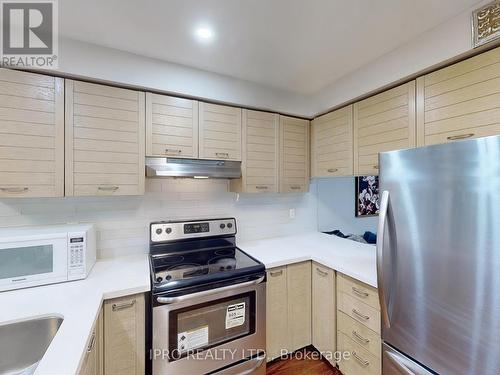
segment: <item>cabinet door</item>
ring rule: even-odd
[[[138,295],[123,297],[105,301],[104,306],[104,373],[107,375],[142,375],[145,371],[145,317],[144,294],[138,294]]]
[[[312,338],[313,346],[321,352],[329,354],[334,353],[336,349],[336,322],[335,281],[335,271],[313,262],[312,269]]]
[[[287,266],[288,313],[289,351],[295,351],[311,344],[311,291],[311,262],[305,262],[294,264]]]
[[[62,197],[64,193],[64,79],[7,69],[0,69],[0,134],[0,198],[9,197]]]
[[[354,175],[377,175],[379,170],[378,159],[378,154],[382,152],[414,147],[415,143],[415,80],[405,84],[358,102],[354,104]]]
[[[241,108],[218,105],[200,102],[199,107],[199,155],[200,159],[212,159],[219,160],[223,159],[241,161],[241,149],[242,127]]]
[[[309,121],[292,117],[280,116],[280,192],[307,192],[309,184]]]
[[[198,158],[198,101],[150,93],[146,93],[146,155],[162,157],[168,156],[182,158]]]
[[[66,196],[108,195],[144,195],[145,161],[145,111],[145,97],[143,92],[71,80],[66,80],[66,158],[65,163]]]
[[[351,105],[341,109],[328,113],[313,120],[311,124],[311,155],[312,177],[339,176],[349,176],[353,174],[353,106]]]
[[[238,180],[231,180],[231,190],[238,192],[260,193],[271,192],[278,192],[279,156],[279,115],[271,113],[242,109],[242,178]]]
[[[285,266],[272,269],[267,272],[266,299],[266,335],[267,357],[268,361],[281,356],[281,350],[288,350],[288,317],[287,278],[287,270]]]
[[[500,134],[500,60],[500,48],[494,49],[424,76],[417,79],[417,142],[419,146],[443,143],[464,139],[482,137]]]

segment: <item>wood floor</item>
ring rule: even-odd
[[[304,355],[293,355],[292,358],[275,360],[267,364],[267,369],[266,374],[269,375],[342,375],[340,371],[334,367],[330,365],[330,363],[324,359],[314,359],[308,358]],[[311,348],[306,348],[299,351],[299,354],[305,354],[314,352]]]

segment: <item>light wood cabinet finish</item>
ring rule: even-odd
[[[354,104],[354,175],[373,175],[378,174],[379,167],[378,162],[378,154],[382,152],[415,147],[415,80],[405,84],[371,97]]]
[[[64,193],[64,79],[26,72],[0,68],[0,198],[11,197],[62,197]]]
[[[82,363],[78,375],[103,375],[103,315],[101,310],[90,337],[87,344],[86,349]]]
[[[279,115],[271,113],[244,109],[243,108],[242,113],[242,178],[230,181],[231,191],[238,192],[259,193],[278,192],[279,164]]]
[[[199,105],[199,155],[200,159],[212,159],[219,160],[223,159],[241,161],[242,123],[242,113],[240,108],[226,106],[200,102]]]
[[[145,371],[145,302],[143,293],[104,301],[104,373],[107,375],[143,375]]]
[[[280,356],[282,349],[288,350],[288,308],[287,285],[287,267],[284,266],[271,269],[267,271],[266,300],[266,334],[267,360],[269,361]]]
[[[338,333],[339,352],[349,352],[350,358],[346,360],[342,360],[339,364],[339,367],[343,375],[381,375],[381,360],[375,356],[370,352],[341,332]]]
[[[342,292],[380,311],[380,307],[378,293],[377,289],[365,284],[345,275],[339,273],[337,276],[337,288],[339,292]]]
[[[287,283],[288,305],[288,331],[289,335],[288,344],[289,351],[295,351],[311,344],[312,340],[311,335],[311,327],[312,303],[311,293],[312,289],[311,266],[311,262],[301,262],[303,263],[292,264],[287,266]]]
[[[311,173],[312,177],[340,176],[349,176],[353,174],[353,105],[345,107],[316,118],[311,122]]]
[[[198,158],[199,154],[198,149],[199,136],[198,133],[198,102],[194,100],[186,99],[151,93],[146,93],[146,156],[186,158]]]
[[[422,146],[449,142],[457,140],[496,135],[500,134],[500,48],[497,48],[426,75],[417,79],[417,145]]]
[[[144,195],[145,121],[145,93],[136,91],[102,85],[70,80],[66,80],[66,131],[65,190],[67,196],[106,195]]]
[[[321,352],[326,353],[334,353],[336,350],[336,304],[335,295],[336,291],[335,286],[335,272],[328,268],[313,262],[312,265],[312,342],[314,347]]]
[[[309,185],[309,139],[310,125],[308,120],[284,116],[280,116],[280,192],[307,192]]]
[[[369,328],[378,334],[380,334],[381,330],[381,318],[380,311],[368,305],[356,298],[341,292],[337,294],[338,309],[343,312],[355,320]]]
[[[370,329],[352,318],[341,311],[337,311],[337,327],[338,331],[344,334],[352,340],[378,358],[381,358],[381,339],[380,335]]]

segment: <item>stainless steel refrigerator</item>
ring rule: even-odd
[[[383,361],[383,374],[496,375],[500,374],[500,135],[446,144],[384,153],[380,154],[380,190],[382,194],[378,229],[377,258],[378,284],[382,315]]]

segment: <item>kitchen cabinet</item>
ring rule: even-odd
[[[145,121],[145,98],[143,92],[102,85],[70,80],[66,80],[65,143],[65,196],[112,195],[144,195]]]
[[[151,93],[146,93],[146,156],[159,157],[193,158],[195,159],[199,157],[198,146],[198,102],[194,100],[186,99]]]
[[[309,140],[310,124],[308,120],[284,116],[280,116],[280,184],[279,192],[307,192],[309,184],[309,170],[310,166],[309,159]]]
[[[351,358],[340,361],[339,366],[344,375],[381,375],[381,344],[380,309],[377,290],[374,288],[342,274],[337,275],[337,299],[338,303],[337,320],[337,332],[338,350],[342,352],[349,352]]]
[[[354,175],[377,175],[379,170],[378,159],[378,153],[382,152],[415,147],[415,80],[353,104],[354,128]]]
[[[143,375],[145,371],[145,300],[143,294],[133,295],[104,301],[104,375]]]
[[[230,160],[241,161],[242,152],[241,148],[242,138],[242,112],[241,108],[213,104],[201,102],[199,104],[199,159]]]
[[[339,176],[348,176],[353,175],[353,105],[339,109],[316,118],[311,122],[311,176],[316,177]]]
[[[64,79],[21,71],[6,69],[0,69],[0,145],[0,198],[9,197],[62,197],[64,193]]]
[[[79,371],[79,375],[103,375],[103,316],[102,311],[99,314],[98,318],[92,330],[92,332],[87,344],[86,349],[82,363]]]
[[[336,291],[335,287],[336,283],[335,271],[314,262],[312,264],[312,342],[313,346],[335,365],[332,357],[336,350],[336,301],[335,299]]]
[[[497,48],[426,75],[417,79],[417,146],[422,146],[500,134],[500,108],[498,104],[500,100],[500,48]]]
[[[267,360],[269,361],[280,356],[282,350],[288,350],[288,306],[287,283],[287,266],[272,269],[267,271],[266,300],[266,332]]]
[[[231,180],[231,191],[238,192],[258,193],[273,192],[278,192],[279,164],[279,115],[272,113],[243,109],[242,114],[242,175],[241,179]]]

